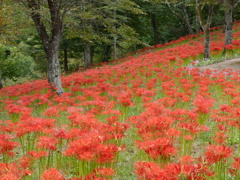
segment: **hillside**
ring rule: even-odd
[[[109,64],[82,72],[77,72],[62,78],[65,93],[60,97],[51,91],[46,80],[39,80],[5,88],[0,91],[0,179],[84,180],[124,180],[146,179],[150,180],[207,179],[240,179],[240,173],[240,121],[240,76],[239,72],[230,70],[217,71],[209,69],[205,71],[193,66],[197,61],[202,59],[203,47],[203,38],[202,33],[198,35],[190,35],[166,44],[140,50],[137,54],[133,54]],[[224,46],[224,36],[218,28],[212,28],[212,42],[211,46],[213,59],[222,58],[222,53]],[[226,58],[240,56],[240,23],[236,23],[234,27],[234,39],[231,51],[226,53]],[[215,66],[219,69],[223,67],[237,67],[238,60],[231,60],[202,68],[206,69]],[[228,62],[231,66],[224,64]]]

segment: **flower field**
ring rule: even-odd
[[[50,91],[48,83],[43,80],[36,81],[4,88],[0,92],[0,180],[37,179],[48,180],[108,180],[112,179],[127,180],[135,179],[144,180],[195,180],[199,179],[214,180],[240,180],[240,73],[229,69],[220,72],[211,70],[201,71],[189,64],[202,58],[203,48],[203,36],[199,35],[190,35],[164,45],[158,45],[153,48],[146,48],[139,51],[137,55],[130,55],[111,64],[106,64],[100,67],[62,77],[63,86],[66,92],[60,98]],[[224,46],[224,36],[218,28],[213,28],[211,33],[212,39],[211,48],[212,56],[216,58],[221,57]],[[236,23],[234,27],[234,44],[224,47],[228,49],[226,56],[240,55],[240,23]]]

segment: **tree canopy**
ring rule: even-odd
[[[47,73],[49,83],[52,83],[54,88],[58,89],[61,95],[64,91],[61,85],[61,69],[67,72],[81,68],[90,68],[93,63],[100,63],[121,57],[129,53],[144,47],[168,42],[188,34],[195,34],[202,30],[205,36],[205,59],[210,59],[209,53],[210,43],[209,31],[210,27],[223,25],[223,32],[226,32],[225,44],[228,45],[232,43],[232,22],[239,19],[238,7],[239,1],[235,0],[216,0],[212,1],[206,0],[202,1],[196,0],[176,0],[172,1],[166,0],[105,0],[101,1],[95,0],[83,0],[79,1],[73,0],[66,1],[62,0],[45,0],[41,1],[33,0],[27,0],[13,1],[2,0],[0,6],[0,45],[2,57],[0,72],[0,83],[3,79],[15,79],[20,76],[26,76],[26,74],[18,72],[17,75],[8,71],[8,67],[12,67],[12,69],[19,69],[19,62],[29,63],[27,62],[32,61],[32,65],[26,67],[33,67],[31,71],[43,73],[44,77]],[[14,47],[21,47],[21,55],[15,53]],[[17,56],[20,61],[13,63],[13,56]],[[7,52],[11,54],[8,58],[6,55]]]

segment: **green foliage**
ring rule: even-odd
[[[24,54],[18,47],[14,46],[3,46],[1,43],[0,46],[0,69],[1,77],[6,80],[6,79],[10,79],[11,80],[16,81],[21,77],[35,77],[36,75],[34,73],[35,64],[31,56]]]

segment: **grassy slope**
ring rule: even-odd
[[[81,172],[82,174],[92,172],[92,167],[111,167],[117,172],[113,179],[136,179],[134,164],[140,161],[152,162],[159,164],[177,163],[185,155],[191,155],[194,159],[203,156],[209,144],[220,145],[212,138],[218,131],[218,123],[228,129],[226,134],[228,138],[224,144],[232,148],[232,156],[229,160],[229,169],[234,157],[239,156],[239,125],[235,127],[223,121],[216,122],[212,119],[228,118],[237,123],[239,104],[237,102],[240,97],[239,75],[231,71],[221,74],[207,71],[201,73],[189,66],[193,60],[201,60],[203,49],[203,36],[188,36],[167,44],[141,50],[137,55],[127,57],[117,61],[110,65],[105,65],[85,72],[75,73],[62,78],[64,88],[66,92],[62,97],[57,97],[47,90],[47,82],[41,80],[5,88],[0,91],[1,106],[1,134],[10,134],[14,138],[9,140],[20,144],[8,152],[15,152],[15,156],[11,157],[3,153],[2,162],[15,163],[29,151],[47,150],[38,143],[42,141],[37,137],[46,136],[60,140],[62,139],[55,136],[54,132],[62,129],[69,136],[74,136],[74,139],[63,138],[63,144],[57,143],[56,147],[47,158],[43,159],[41,163],[35,158],[28,169],[33,173],[32,177],[27,175],[26,179],[38,178],[43,172],[45,167],[53,167],[59,169],[65,177],[77,176]],[[65,157],[64,153],[70,146],[71,142],[75,144],[75,139],[81,139],[91,142],[96,151],[101,148],[101,144],[115,144],[119,149],[125,146],[125,151],[120,151],[112,163],[99,164],[93,160],[87,164],[73,158]],[[171,130],[181,131],[179,137],[172,137],[172,151],[176,150],[176,153],[161,156],[156,158],[154,154],[146,155],[151,145],[158,138],[168,137]],[[216,60],[222,57],[224,35],[215,30],[212,34],[212,55]],[[240,40],[239,23],[235,27],[233,51],[227,55],[239,55]],[[30,126],[31,122],[36,125],[43,120],[38,118],[53,118],[53,125],[45,125],[43,129],[37,130]],[[181,121],[192,124],[197,121],[199,125],[195,125],[196,130],[188,130]],[[73,129],[81,129],[81,135],[72,134]],[[187,135],[192,136],[194,141],[183,140]],[[231,110],[222,113],[223,104]],[[166,156],[168,162],[163,162],[162,156]],[[215,165],[209,165],[210,169],[214,170]],[[233,74],[225,79],[226,73]],[[221,174],[215,178],[226,177]],[[78,166],[83,168],[75,168],[74,163]],[[155,120],[163,118],[163,122]],[[73,165],[67,166],[70,161]],[[103,140],[97,139],[103,136]],[[63,152],[62,156],[57,152]],[[98,142],[98,146],[93,145]],[[59,158],[64,159],[59,162]],[[102,149],[98,151],[103,153]]]

